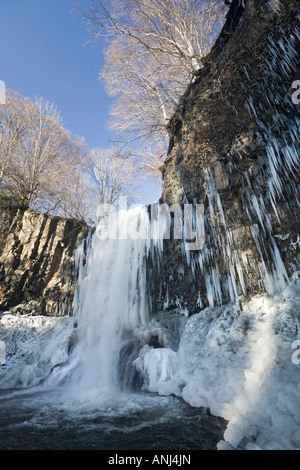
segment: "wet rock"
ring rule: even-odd
[[[30,210],[24,210],[17,207],[0,207],[0,310],[11,309],[20,314],[61,316],[70,314],[72,305],[76,277],[74,256],[76,248],[88,231],[87,226],[76,220],[61,218]]]

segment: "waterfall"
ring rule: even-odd
[[[118,386],[118,364],[119,356],[122,346],[122,337],[125,331],[134,329],[137,325],[146,323],[149,319],[149,309],[150,301],[147,294],[146,283],[146,262],[151,246],[151,241],[149,237],[150,223],[147,207],[139,207],[126,211],[122,211],[110,218],[108,225],[98,226],[94,234],[79,249],[77,255],[77,263],[79,271],[75,298],[74,313],[78,320],[78,344],[75,352],[74,375],[77,389],[99,390],[112,389]]]

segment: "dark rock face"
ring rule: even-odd
[[[299,166],[300,104],[293,103],[292,96],[295,91],[292,84],[300,78],[299,54],[300,42],[299,0],[233,0],[223,29],[196,80],[187,90],[170,123],[170,143],[168,155],[163,168],[163,186],[162,203],[204,204],[205,242],[203,249],[191,252],[187,261],[175,241],[166,241],[163,263],[163,285],[155,307],[161,309],[166,299],[170,307],[185,306],[192,312],[208,305],[215,305],[240,296],[266,291],[270,293],[280,289],[293,271],[299,268],[300,246],[300,213]]]
[[[61,316],[71,313],[75,284],[75,250],[89,229],[77,220],[65,219],[29,210],[23,210],[14,206],[8,207],[1,206],[0,211],[0,310],[10,309],[14,307],[16,312],[22,313]]]

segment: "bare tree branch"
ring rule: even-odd
[[[111,129],[119,133],[119,139],[127,141],[137,138],[141,138],[141,148],[145,147],[144,136],[154,136],[163,142],[167,134],[166,128],[169,120],[180,98],[189,84],[202,66],[202,58],[206,56],[223,24],[228,9],[222,0],[93,0],[90,9],[82,15],[91,35],[91,40],[97,41],[101,38],[106,38],[104,54],[105,64],[98,77],[104,81],[108,95],[116,97],[116,101],[112,109]],[[145,167],[149,168],[149,157]]]

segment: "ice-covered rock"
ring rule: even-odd
[[[176,352],[168,348],[158,348],[154,349],[149,346],[145,346],[142,350],[138,358],[134,363],[135,367],[141,372],[144,378],[144,388],[152,392],[158,392],[163,394],[167,382],[170,381],[178,370],[179,366],[179,361]]]
[[[5,357],[3,353],[1,358],[5,359],[0,370],[0,389],[17,388],[24,388],[33,386],[38,384],[43,380],[47,378],[54,367],[65,362],[68,358],[69,340],[73,330],[74,319],[67,317],[53,318],[55,317],[36,316],[18,315],[7,312],[0,317],[0,343],[5,344]]]
[[[180,396],[192,406],[204,406],[209,408],[212,414],[225,418],[229,422],[222,442],[218,448],[253,449],[296,449],[300,447],[300,400],[299,396],[300,382],[300,365],[295,347],[300,345],[300,285],[294,280],[280,293],[274,296],[262,295],[255,296],[240,306],[231,303],[220,307],[209,307],[187,319],[181,337],[177,353],[168,349],[153,350],[146,347],[135,362],[145,377],[144,388],[164,394],[176,394]]]

